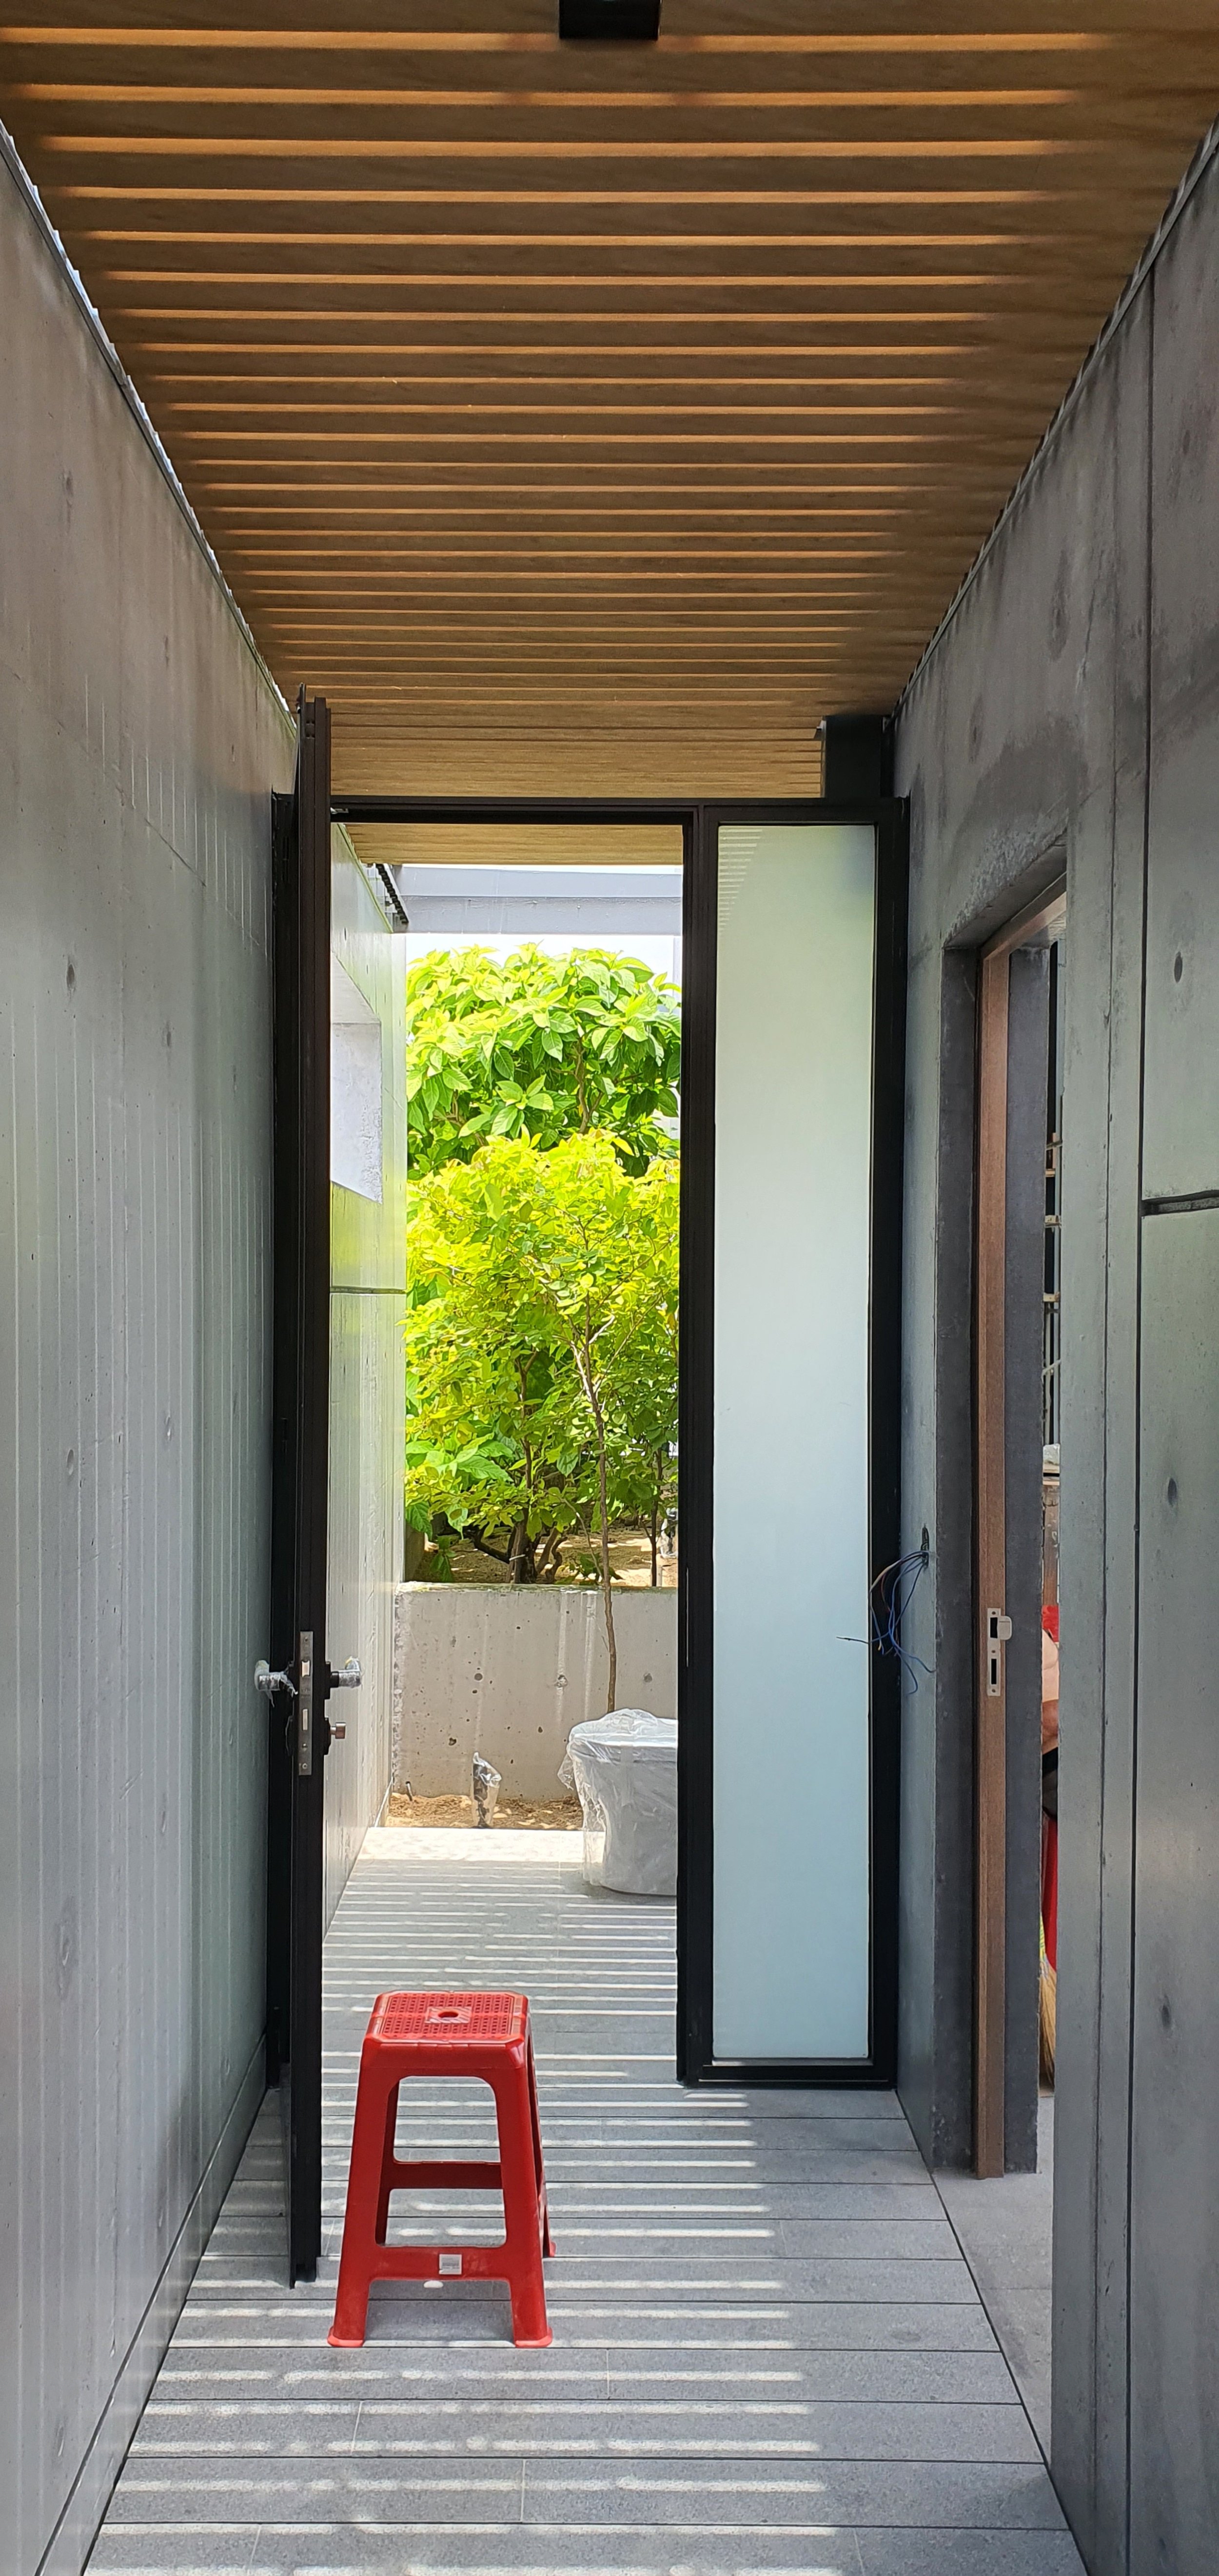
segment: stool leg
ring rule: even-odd
[[[547,2319],[542,2261],[541,2224],[527,2062],[523,2055],[505,2063],[494,2079],[505,2217],[506,2268],[509,2281],[514,2343],[519,2347],[546,2347],[553,2341]]]
[[[369,2285],[376,2272],[377,2230],[387,2138],[397,2088],[362,2065],[358,2087],[335,2313],[327,2341],[336,2346],[361,2346],[365,2339]]]
[[[387,2104],[376,2226],[376,2242],[381,2247],[386,2243],[396,2137],[399,2086],[395,2084],[390,2091]]]
[[[542,2216],[542,2242],[544,2256],[553,2256],[554,2246],[549,2225],[548,2204],[541,2140],[534,2053],[531,2036],[528,2043],[528,2068],[531,2120],[536,2182]]]

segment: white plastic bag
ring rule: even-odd
[[[671,1897],[675,1893],[677,1862],[677,1722],[638,1710],[618,1710],[603,1718],[579,1723],[571,1732],[559,1778],[579,1794],[584,1824],[584,1874],[588,1883],[634,1894]]]

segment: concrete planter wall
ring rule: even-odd
[[[604,1713],[607,1660],[600,1596],[590,1589],[406,1584],[396,1593],[393,1750],[395,1787],[410,1783],[415,1795],[469,1794],[472,1757],[479,1752],[503,1774],[503,1794],[543,1800],[563,1794],[557,1775],[572,1725]],[[661,1716],[676,1716],[677,1592],[631,1589],[615,1594],[619,1706],[642,1706]]]

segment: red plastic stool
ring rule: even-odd
[[[375,2279],[506,2279],[510,2285],[513,2338],[517,2346],[544,2347],[552,2342],[546,2311],[542,2256],[552,2254],[527,1997],[502,1993],[381,1994],[374,2007],[362,2049],[335,2315],[328,2339],[333,2346],[358,2346],[364,2343],[370,2284]],[[400,2161],[394,2153],[399,2084],[410,2077],[460,2077],[485,2080],[495,2095],[500,2154],[498,2162]],[[410,2188],[501,2189],[505,2215],[505,2240],[494,2246],[437,2247],[386,2245],[390,2193]]]

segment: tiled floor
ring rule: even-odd
[[[327,1945],[326,2254],[316,2288],[284,2288],[278,2136],[264,2110],[174,2338],[94,2554],[99,2576],[197,2569],[340,2576],[340,2571],[601,2576],[1079,2576],[1080,2569],[1028,2422],[940,2205],[892,2097],[681,2091],[672,2078],[673,1920],[670,1906],[587,1891],[576,1836],[381,1831],[370,1836]],[[524,1987],[533,2001],[557,2256],[548,2269],[553,2348],[519,2355],[509,2341],[506,2297],[475,2284],[376,2292],[363,2351],[327,2347],[359,2039],[378,1987]],[[473,2088],[401,2119],[400,2138],[486,2152],[486,2097]],[[470,2233],[469,2201],[460,2224],[433,2208],[420,2233]]]
[[[1054,2096],[1044,2093],[1039,2104],[1038,2172],[982,2181],[962,2172],[937,2174],[937,2186],[1033,2426],[1047,2455],[1050,2443]]]

